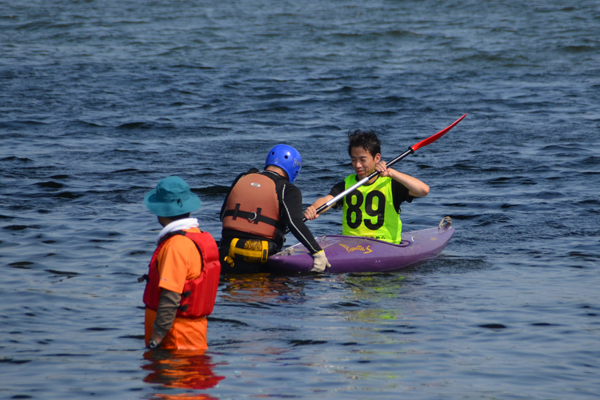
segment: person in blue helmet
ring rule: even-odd
[[[281,250],[288,227],[292,233],[313,255],[313,272],[324,272],[330,265],[325,254],[303,221],[302,202],[302,193],[293,183],[297,177],[302,165],[302,159],[299,152],[291,146],[280,144],[272,148],[268,153],[263,171],[254,168],[237,176],[233,183],[221,209],[220,217],[223,225],[222,236],[219,248],[222,274],[254,273],[267,271],[266,264],[267,258]]]

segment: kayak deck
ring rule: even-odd
[[[324,251],[331,265],[332,266],[325,271],[331,273],[376,272],[397,270],[418,262],[435,257],[442,252],[454,233],[454,227],[440,225],[440,227],[414,231],[403,232],[401,244],[394,244],[370,238],[354,236],[332,235],[317,237],[316,240]],[[267,259],[270,270],[275,273],[299,273],[308,272],[312,269],[313,261],[312,257],[306,248],[300,243],[283,250]]]

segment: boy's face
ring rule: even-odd
[[[380,155],[378,152],[374,157],[365,149],[361,147],[353,147],[351,150],[351,157],[352,165],[358,177],[358,181],[364,178],[374,171],[376,165],[380,160]]]

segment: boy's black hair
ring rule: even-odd
[[[379,153],[381,153],[381,143],[374,131],[363,131],[358,129],[348,133],[349,142],[348,151],[350,156],[352,148],[357,147],[361,147],[366,150],[374,157]]]

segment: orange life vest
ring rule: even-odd
[[[219,252],[215,241],[209,233],[205,232],[198,233],[178,231],[166,236],[160,243],[154,252],[149,266],[148,279],[143,297],[146,307],[156,311],[158,310],[161,288],[159,287],[160,275],[158,268],[158,254],[169,238],[177,234],[182,235],[192,240],[197,247],[202,258],[203,267],[200,276],[195,279],[185,281],[180,306],[177,312],[177,317],[195,318],[210,315],[214,307],[220,276],[220,269]]]
[[[223,222],[223,229],[230,229],[254,235],[273,240],[277,237],[281,237],[283,233],[277,228],[279,220],[279,202],[277,196],[275,183],[271,178],[259,173],[251,173],[240,178],[231,191],[228,196],[222,222]]]

